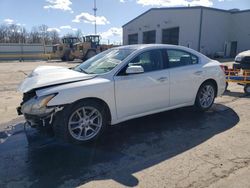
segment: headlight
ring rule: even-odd
[[[21,106],[21,110],[23,114],[39,115],[41,116],[46,115],[53,111],[55,109],[53,108],[48,108],[47,106],[48,102],[57,94],[50,94],[52,95],[48,95],[39,97],[33,97],[33,98],[29,100]]]
[[[241,62],[243,58],[242,56],[236,56],[235,61],[236,62]]]

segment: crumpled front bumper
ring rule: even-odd
[[[52,111],[50,113],[41,115],[36,115],[23,113],[21,110],[21,106],[20,106],[16,108],[18,116],[19,115],[24,115],[24,117],[27,123],[32,127],[43,126],[43,127],[47,126],[51,126],[53,122],[54,117],[56,114],[58,112],[62,110],[63,110],[64,107],[62,106],[58,107],[54,107]]]
[[[17,107],[17,111],[18,115],[24,115],[24,117],[26,121],[26,123],[32,127],[42,126],[45,127],[43,126],[48,126],[52,124],[53,116],[55,112],[54,111],[49,114],[48,114],[45,116],[32,115],[28,114],[23,114],[21,111],[21,107]]]
[[[21,111],[21,106],[18,106],[16,109],[18,115],[23,115],[23,113]]]

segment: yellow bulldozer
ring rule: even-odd
[[[100,44],[100,35],[89,35],[84,37],[83,36],[82,42],[79,38],[75,37],[64,37],[61,44],[57,44],[53,46],[53,56],[59,58],[63,61],[72,61],[75,59],[80,59],[84,61],[103,51],[113,47],[113,45]]]

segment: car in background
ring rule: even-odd
[[[206,111],[213,105],[215,97],[222,95],[225,89],[225,77],[224,72],[219,62],[211,59],[191,49],[181,46],[157,44],[150,44],[146,45],[132,45],[113,48],[103,52],[93,57],[81,64],[71,69],[63,67],[43,66],[36,68],[22,83],[19,88],[23,95],[23,100],[20,106],[17,110],[19,114],[23,114],[28,124],[34,127],[52,127],[56,137],[60,138],[66,141],[77,143],[83,143],[90,142],[98,138],[107,126],[116,124],[131,119],[168,110],[174,109],[187,106],[194,106],[201,111]]]
[[[233,68],[236,69],[246,69],[250,70],[250,50],[246,50],[248,51],[244,51],[240,53],[235,57],[235,62],[237,63],[234,63]]]

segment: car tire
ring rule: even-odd
[[[244,87],[244,90],[245,94],[250,95],[250,84],[246,84]]]
[[[200,111],[208,111],[206,110],[210,109],[214,102],[216,94],[216,90],[214,84],[211,82],[204,82],[200,87],[197,93],[195,103],[195,107]]]
[[[56,137],[64,141],[79,144],[83,144],[92,142],[98,139],[100,135],[104,132],[107,124],[107,116],[104,105],[94,100],[84,100],[65,107],[62,111],[57,114],[56,115],[53,126],[53,129]]]

